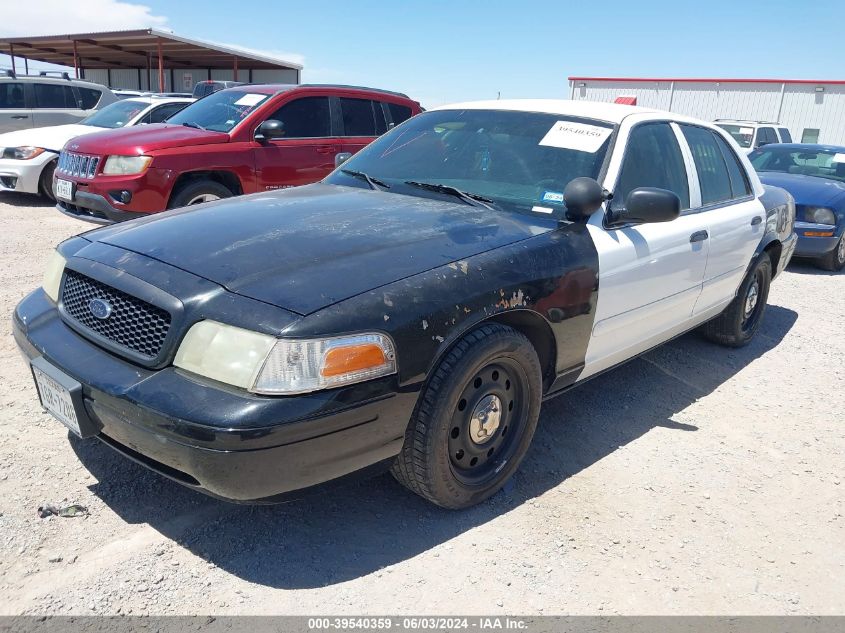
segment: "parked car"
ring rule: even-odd
[[[212,80],[206,80],[195,83],[192,96],[198,99],[218,91],[229,88],[238,86],[247,85],[243,82]]]
[[[5,75],[0,75],[0,134],[22,129],[75,123],[99,109],[116,101],[117,97],[106,87],[86,81],[70,79],[66,73],[59,77],[53,77],[44,75],[32,76],[17,75],[11,71],[5,71]]]
[[[738,145],[745,153],[749,153],[753,150],[766,145],[780,143],[791,143],[792,139],[789,130],[780,123],[726,119],[717,119],[715,123],[731,135]]]
[[[796,229],[798,240],[795,257],[812,258],[820,268],[837,272],[845,267],[845,146],[837,146],[810,144],[787,144],[767,147],[753,151],[749,157],[762,182],[780,187],[790,192],[796,201]]]
[[[75,217],[97,223],[110,223],[175,208],[237,195],[313,183],[334,170],[336,155],[355,153],[384,131],[421,111],[418,103],[401,94],[365,88],[307,85],[247,85],[214,93],[197,101],[170,119],[167,124],[104,132],[78,139],[65,146],[69,166],[82,161],[95,169],[76,174],[59,168],[54,176],[59,211]]]
[[[78,123],[22,130],[0,134],[0,191],[10,191],[43,195],[55,200],[53,192],[53,173],[58,162],[60,150],[69,140],[100,131],[137,125],[162,122],[195,100],[191,98],[135,97],[113,103],[93,113]]]
[[[165,476],[218,497],[240,501],[273,500],[360,471],[389,469],[407,488],[444,507],[465,508],[492,496],[517,469],[531,443],[542,401],[695,327],[728,347],[747,344],[762,323],[771,279],[783,270],[794,250],[794,201],[783,189],[765,187],[725,133],[709,124],[666,112],[591,102],[528,100],[457,104],[420,114],[379,138],[318,184],[209,204],[83,234],[62,243],[50,261],[42,287],[23,299],[14,312],[14,337],[30,361],[43,405],[81,437],[93,437]]]

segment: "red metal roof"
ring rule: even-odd
[[[827,80],[793,79],[757,78],[758,79],[744,78],[670,78],[614,77],[596,77],[570,76],[567,80],[574,81],[619,82],[677,82],[686,83],[690,82],[707,83],[741,83],[806,84],[845,85],[845,80]]]

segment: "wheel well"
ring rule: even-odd
[[[514,310],[495,315],[484,322],[496,322],[513,328],[527,337],[537,353],[543,372],[543,380],[544,390],[550,387],[556,376],[555,368],[556,362],[556,340],[550,327],[542,317],[528,310]]]
[[[241,195],[243,191],[239,178],[232,172],[216,170],[209,170],[207,171],[197,171],[181,174],[174,185],[172,190],[171,197],[183,187],[190,183],[200,180],[212,180],[226,187],[235,195]]]
[[[773,273],[778,270],[778,266],[782,251],[782,244],[775,239],[764,248],[763,252],[767,254],[771,260]]]

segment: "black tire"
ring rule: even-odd
[[[845,267],[845,234],[843,234],[835,248],[825,256],[817,260],[816,261],[816,265],[822,269],[835,272],[841,270]]]
[[[452,509],[463,509],[479,503],[496,493],[518,468],[530,445],[538,420],[541,402],[542,376],[540,362],[532,345],[525,336],[509,327],[498,324],[486,324],[470,332],[454,346],[436,368],[422,391],[406,433],[404,445],[392,469],[393,476],[407,488],[439,506]]]
[[[55,169],[57,165],[57,160],[53,160],[43,168],[39,181],[39,188],[41,195],[46,197],[51,201],[56,201],[56,200],[53,190],[53,177]]]
[[[772,275],[772,267],[770,258],[766,253],[762,253],[743,281],[734,299],[720,315],[702,326],[702,333],[711,341],[730,347],[741,347],[750,342],[759,328],[765,311]]]
[[[178,188],[171,198],[168,205],[168,209],[178,208],[210,201],[213,199],[222,199],[234,196],[233,192],[222,184],[216,181],[208,179],[190,181]],[[209,199],[200,200],[204,197]]]

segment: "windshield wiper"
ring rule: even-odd
[[[195,122],[183,122],[182,124],[183,126],[197,129],[201,130],[205,130],[207,128],[202,127],[202,126]]]
[[[492,203],[493,200],[474,193],[464,191],[452,186],[439,183],[432,183],[413,181],[405,181],[405,184],[424,189],[453,196],[472,206],[477,206],[493,210],[493,208],[487,203]]]
[[[389,189],[390,185],[361,171],[346,169],[340,169],[341,172],[350,176],[358,178],[365,181],[372,189],[376,190]]]

